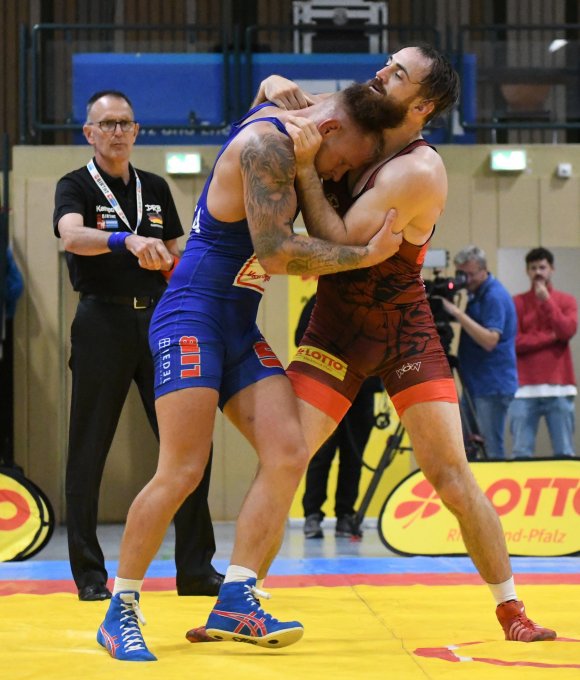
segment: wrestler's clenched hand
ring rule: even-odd
[[[373,260],[376,255],[375,264],[383,261],[394,255],[398,250],[402,242],[403,235],[401,230],[397,231],[397,218],[398,214],[396,209],[392,208],[387,212],[383,224],[378,232],[369,241],[368,247],[372,254]]]
[[[301,167],[312,166],[316,155],[322,142],[322,137],[315,123],[305,118],[291,115],[286,121],[285,126],[288,133],[293,142],[297,169],[298,171]]]

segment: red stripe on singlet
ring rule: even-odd
[[[295,393],[298,398],[310,404],[324,413],[339,423],[351,405],[350,401],[336,391],[312,378],[303,374],[291,370],[287,370],[287,375],[291,382]]]
[[[399,417],[403,414],[405,410],[411,406],[419,403],[437,401],[454,403],[458,402],[457,392],[454,380],[450,378],[432,380],[412,386],[390,397]]]

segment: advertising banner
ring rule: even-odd
[[[497,511],[502,524],[510,554],[521,556],[560,556],[580,553],[580,459],[549,459],[471,462],[470,466],[478,483]],[[384,544],[395,552],[407,555],[462,555],[467,554],[456,519],[444,506],[434,489],[418,469],[401,481],[388,496],[379,514],[379,534]]]
[[[13,561],[23,561],[38,553],[48,542],[54,529],[54,513],[50,502],[46,496],[32,481],[28,479],[15,467],[0,467],[0,562]]]

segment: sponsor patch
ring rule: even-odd
[[[311,365],[342,381],[344,381],[348,365],[333,355],[325,351],[315,347],[305,345],[299,347],[293,360],[300,361]]]
[[[244,264],[239,271],[234,280],[233,286],[244,288],[250,288],[262,294],[265,292],[265,286],[271,277],[266,273],[255,255],[252,255]]]
[[[397,377],[400,379],[403,375],[409,371],[414,371],[418,372],[421,366],[421,362],[413,362],[415,363],[408,362],[400,367],[400,368],[396,370]]]
[[[96,224],[97,229],[102,230],[118,230],[119,226],[117,218],[113,214],[113,216],[105,214],[97,213]]]
[[[159,372],[160,370],[159,380],[160,384],[164,384],[172,379],[171,357],[170,348],[171,344],[171,340],[168,336],[158,341],[158,347],[161,353],[159,364]]]
[[[152,227],[161,228],[163,228],[163,220],[161,216],[162,215],[147,213],[148,218],[150,223]]]
[[[201,376],[201,361],[199,344],[196,336],[181,336],[179,340],[180,352],[180,361],[181,367],[180,374],[180,378],[195,378]]]
[[[283,368],[277,356],[265,340],[261,340],[254,344],[254,351],[260,362],[264,366],[268,368]]]

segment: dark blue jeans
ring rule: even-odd
[[[504,436],[508,410],[509,406],[513,399],[513,395],[505,395],[497,394],[483,397],[473,397],[472,399],[481,435],[484,439],[485,446],[488,458],[505,459]],[[463,398],[464,411],[468,411],[467,407]]]
[[[574,444],[575,416],[574,396],[564,396],[562,397],[539,397],[514,399],[510,407],[510,428],[513,445],[513,452],[515,457],[530,457],[534,455],[536,438],[540,418],[544,417],[549,431],[553,455],[561,455],[574,456]]]

